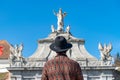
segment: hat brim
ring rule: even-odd
[[[56,47],[55,43],[53,43],[50,45],[50,49],[56,52],[61,52],[66,51],[72,47],[72,44],[71,43],[67,43],[66,47],[63,49],[59,49],[61,48]]]

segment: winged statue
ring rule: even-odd
[[[107,46],[105,43],[103,47],[101,43],[98,44],[98,49],[100,50],[101,60],[110,60],[111,58],[110,51],[111,53],[112,48],[112,44],[110,42]]]
[[[22,57],[23,44],[18,45],[20,46],[16,45],[15,46],[11,45],[10,48],[10,53],[11,51],[10,55],[10,59],[13,60],[20,60]]]

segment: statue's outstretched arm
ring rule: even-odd
[[[58,16],[57,15],[57,13],[53,10],[54,15]]]
[[[63,14],[63,16],[64,18],[67,14],[65,11]]]

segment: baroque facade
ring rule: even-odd
[[[6,66],[9,71],[11,75],[11,80],[40,80],[41,78],[42,69],[43,69],[45,62],[53,58],[56,54],[55,52],[49,49],[49,45],[52,43],[56,36],[64,36],[67,40],[69,42],[73,44],[73,47],[67,52],[67,56],[72,59],[76,61],[80,64],[83,73],[84,79],[85,80],[114,80],[114,78],[113,73],[115,68],[116,67],[112,66],[112,57],[110,54],[111,49],[112,51],[112,46],[110,43],[107,47],[106,45],[102,46],[103,45],[99,43],[98,47],[100,51],[101,58],[100,60],[90,54],[86,49],[84,45],[85,44],[85,40],[74,37],[70,31],[70,26],[67,26],[65,30],[64,29],[64,20],[63,22],[65,15],[66,17],[66,13],[63,13],[61,8],[58,13],[54,12],[54,13],[57,17],[58,20],[57,25],[57,29],[54,28],[54,25],[51,25],[51,34],[46,38],[39,40],[38,41],[38,47],[36,50],[30,57],[26,58],[23,57],[22,54],[23,45],[22,44],[13,46],[11,44],[10,47],[10,55],[8,60],[7,66]]]

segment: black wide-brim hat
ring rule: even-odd
[[[63,36],[59,36],[55,38],[54,42],[50,45],[50,49],[56,52],[61,52],[66,51],[72,47],[72,44],[67,42],[67,41]]]

